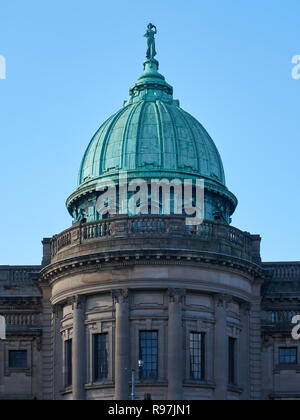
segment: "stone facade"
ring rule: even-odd
[[[143,399],[145,394],[151,394],[153,399],[170,400],[213,399],[294,399],[300,397],[299,389],[300,369],[298,363],[280,364],[280,348],[299,348],[298,342],[291,340],[291,317],[299,312],[298,286],[300,279],[300,263],[261,263],[259,251],[260,238],[218,222],[204,224],[200,230],[186,230],[183,217],[166,217],[163,230],[160,224],[162,218],[143,218],[145,229],[134,231],[131,218],[119,217],[104,222],[107,228],[97,230],[98,222],[77,225],[50,240],[44,240],[44,257],[42,266],[26,267],[0,267],[0,312],[7,320],[7,339],[0,342],[0,398],[57,399],[129,399],[131,390],[131,370],[136,369],[136,399]],[[157,333],[157,375],[145,379],[139,370],[141,331]],[[107,336],[107,371],[104,378],[95,380],[95,356],[94,337],[100,334]],[[203,377],[191,377],[191,333],[198,333],[206,339],[202,351]],[[24,368],[11,368],[10,351],[26,351],[27,362]],[[234,368],[235,382],[229,383],[229,338],[235,341]],[[66,350],[69,342],[71,347],[71,362]],[[71,367],[72,384],[68,383],[68,371]]]

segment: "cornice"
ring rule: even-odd
[[[176,265],[189,266],[218,269],[224,271],[238,272],[250,280],[265,278],[264,270],[258,265],[252,262],[223,254],[206,252],[207,251],[175,250],[148,249],[146,250],[128,250],[104,252],[76,257],[70,259],[62,260],[44,268],[41,273],[42,281],[50,284],[50,285],[62,278],[80,273],[85,273],[96,272],[106,268],[122,268],[137,265],[150,265],[154,266],[161,265],[167,265],[172,266]]]

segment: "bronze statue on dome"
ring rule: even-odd
[[[149,59],[154,59],[157,53],[156,54],[155,43],[155,35],[157,34],[157,30],[156,26],[150,23],[149,23],[147,27],[147,31],[145,35],[144,35],[147,39],[147,47],[146,58]]]

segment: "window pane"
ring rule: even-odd
[[[297,348],[280,348],[279,351],[279,363],[282,364],[297,364]]]
[[[192,379],[204,380],[205,378],[205,333],[199,333],[191,332],[190,335],[190,375]]]
[[[72,385],[72,340],[68,340],[66,341],[65,342],[65,367],[66,371],[65,378],[65,386],[68,387]]]
[[[94,381],[106,379],[108,376],[108,334],[107,333],[103,334],[96,334],[93,336],[94,344]]]
[[[236,339],[232,338],[229,338],[228,364],[229,384],[232,385],[236,385]]]
[[[156,378],[158,375],[158,331],[140,331],[140,358],[144,363],[143,368],[140,369],[140,378]]]
[[[9,351],[9,368],[20,369],[26,369],[27,367],[27,351]]]

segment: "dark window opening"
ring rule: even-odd
[[[9,351],[9,368],[14,369],[26,369],[27,367],[27,351],[25,350],[20,350],[16,351],[13,350]]]
[[[228,372],[229,376],[228,380],[230,385],[236,385],[236,339],[230,337],[229,340],[228,359]]]
[[[140,358],[143,362],[143,366],[140,370],[140,378],[143,379],[157,378],[158,374],[158,331],[140,331],[140,350],[139,355],[140,353]]]
[[[108,377],[108,333],[102,334],[94,334],[93,337],[94,360],[94,381],[97,381],[105,379]]]
[[[279,351],[279,363],[282,364],[297,364],[297,348],[280,348]]]
[[[65,386],[68,387],[72,386],[72,340],[68,340],[66,341],[65,342],[65,367],[66,371],[65,378]]]
[[[192,379],[205,380],[205,333],[201,333],[191,332],[190,335],[190,376]]]

